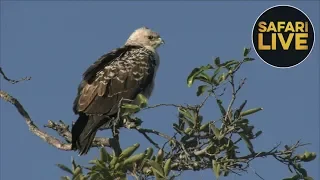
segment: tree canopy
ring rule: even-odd
[[[90,161],[88,165],[81,165],[72,160],[70,169],[69,165],[57,164],[57,166],[70,175],[61,177],[66,180],[72,179],[79,180],[127,179],[130,175],[137,179],[173,179],[188,170],[197,171],[211,169],[216,178],[233,174],[240,175],[248,170],[253,160],[263,161],[265,157],[271,158],[288,167],[292,177],[286,177],[282,180],[312,180],[313,178],[308,175],[307,170],[302,167],[304,163],[315,160],[317,153],[305,151],[301,154],[296,153],[299,148],[308,144],[298,141],[293,144],[279,144],[263,151],[255,151],[255,141],[259,141],[259,137],[263,135],[263,131],[257,131],[249,116],[264,109],[260,107],[251,107],[247,100],[243,101],[240,106],[235,106],[239,92],[245,87],[246,77],[236,77],[243,66],[254,62],[254,58],[250,57],[250,48],[244,48],[242,57],[238,60],[221,61],[218,56],[209,64],[194,68],[186,79],[187,87],[197,86],[196,96],[202,99],[198,104],[165,104],[150,105],[144,95],[139,95],[139,105],[121,104],[121,126],[140,133],[150,142],[150,147],[146,149],[139,149],[139,141],[128,147],[121,147],[115,138],[96,137],[92,146],[99,147],[99,157]],[[67,151],[71,150],[71,138],[70,127],[63,121],[55,122],[50,120],[46,127],[54,130],[59,134],[59,138],[50,135],[37,127],[18,100],[5,91],[0,90],[0,98],[14,105],[25,120],[31,132],[43,139],[47,143],[59,149]],[[144,127],[138,112],[156,108],[162,106],[175,108],[178,115],[176,121],[172,125],[172,134],[166,134],[159,131],[154,127]],[[204,117],[200,111],[207,105],[209,101],[213,101],[220,112],[219,117]],[[0,72],[4,79],[14,84],[23,81],[32,79],[28,77],[19,80],[10,80],[0,67]],[[150,135],[161,137],[166,143],[155,142]],[[256,173],[258,178],[263,179],[260,175]],[[204,119],[213,119],[208,122]],[[227,102],[224,97],[229,97]]]

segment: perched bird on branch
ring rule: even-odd
[[[123,46],[112,51],[102,56],[84,72],[83,79],[78,88],[78,92],[74,102],[73,109],[74,113],[80,115],[72,128],[72,150],[79,150],[79,155],[87,154],[91,146],[97,131],[102,125],[111,124],[118,118],[117,114],[119,110],[119,104],[122,99],[134,100],[138,94],[142,93],[145,97],[149,98],[152,92],[154,85],[154,80],[159,63],[159,56],[156,50],[160,45],[164,43],[159,34],[146,27],[142,27],[134,31]]]

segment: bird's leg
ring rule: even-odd
[[[120,124],[119,123],[121,119],[122,111],[121,112],[122,108],[121,107],[124,102],[128,102],[129,103],[133,102],[133,100],[121,98],[118,104],[118,109],[117,116],[114,121],[113,128],[113,132],[112,132],[114,137],[118,140],[119,140],[119,134],[118,136],[119,132],[118,129]]]

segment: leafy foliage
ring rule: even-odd
[[[153,155],[153,148],[147,148],[144,153],[133,154],[138,148],[140,144],[135,144],[127,148],[118,156],[114,154],[109,154],[105,148],[100,148],[100,158],[92,160],[88,163],[93,166],[87,167],[78,166],[72,158],[72,170],[65,165],[57,164],[58,167],[67,173],[72,175],[72,178],[63,175],[62,179],[71,180],[69,179],[78,180],[92,180],[121,179],[126,179],[126,175],[128,171],[138,173],[142,173],[148,175],[153,175],[159,178],[166,178],[170,179],[169,175],[171,170],[171,159],[163,160],[163,151],[164,150],[160,149],[157,155]],[[84,169],[89,171],[86,175],[83,172]]]
[[[121,154],[117,156],[115,153],[109,154],[104,147],[100,149],[100,158],[90,161],[91,167],[78,166],[72,159],[72,169],[60,164],[57,166],[73,177],[71,178],[66,176],[62,179],[76,179],[83,180],[90,179],[94,180],[113,179],[126,179],[129,174],[137,179],[146,179],[153,176],[157,179],[173,179],[185,170],[196,170],[212,169],[213,173],[217,179],[222,176],[227,176],[232,173],[238,174],[246,171],[250,166],[250,162],[258,158],[270,156],[287,166],[294,176],[282,180],[312,180],[312,177],[308,176],[307,170],[302,167],[302,163],[312,161],[316,159],[316,154],[312,152],[305,152],[302,154],[296,154],[296,149],[304,145],[299,142],[293,145],[285,145],[283,150],[278,149],[280,144],[268,151],[256,152],[253,143],[262,133],[262,131],[256,131],[254,126],[250,123],[249,119],[254,114],[264,109],[260,107],[247,107],[248,103],[246,99],[239,107],[233,107],[238,93],[246,82],[245,78],[238,83],[234,81],[236,74],[243,64],[253,62],[254,58],[249,57],[250,49],[245,48],[243,52],[243,56],[241,60],[231,60],[223,62],[217,56],[211,64],[194,68],[187,78],[187,87],[193,87],[197,82],[201,84],[197,87],[196,95],[204,98],[197,106],[185,105],[163,104],[152,106],[148,106],[147,100],[144,96],[138,95],[138,105],[128,104],[123,104],[122,107],[123,112],[122,116],[124,121],[134,123],[129,127],[143,134],[157,150],[156,155],[152,147],[147,148],[144,152],[136,153],[140,144],[135,144],[123,150]],[[173,136],[169,136],[152,129],[145,129],[141,128],[142,122],[139,118],[133,116],[135,113],[147,109],[159,107],[160,106],[171,106],[177,108],[178,117],[177,122],[173,124]],[[201,108],[205,106],[207,101],[213,97],[222,116],[220,116],[211,121],[205,121],[200,112]],[[157,143],[147,136],[148,132],[164,138],[167,142],[160,148]],[[228,102],[224,102],[222,96],[224,96],[227,88],[231,88],[231,100]],[[247,150],[239,148],[242,144],[246,146]]]

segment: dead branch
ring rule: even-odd
[[[14,80],[7,77],[3,71],[1,67],[0,68],[0,73],[6,81],[10,82],[10,83],[14,84],[18,83],[22,81],[26,81],[31,80],[31,77],[25,77],[18,80]]]
[[[39,129],[32,120],[28,113],[27,112],[18,100],[7,93],[7,92],[0,90],[0,97],[5,101],[10,103],[15,106],[21,116],[23,117],[31,132],[39,137],[49,144],[57,148],[58,149],[66,151],[70,151],[71,149],[71,133],[67,125],[65,125],[61,120],[60,123],[56,123],[52,121],[49,121],[48,125],[44,126],[50,128],[58,132],[59,135],[63,137],[66,141],[68,143],[64,143],[57,138],[48,134],[48,133]],[[93,145],[95,147],[113,147],[114,141],[112,138],[95,138]]]
[[[39,137],[49,144],[52,145],[57,148],[63,150],[67,150],[65,151],[71,150],[71,144],[67,144],[63,143],[55,137],[51,136],[45,132],[40,130],[33,122],[28,114],[18,100],[7,93],[1,90],[0,91],[0,97],[4,100],[14,105],[20,114],[25,120],[31,132]]]

